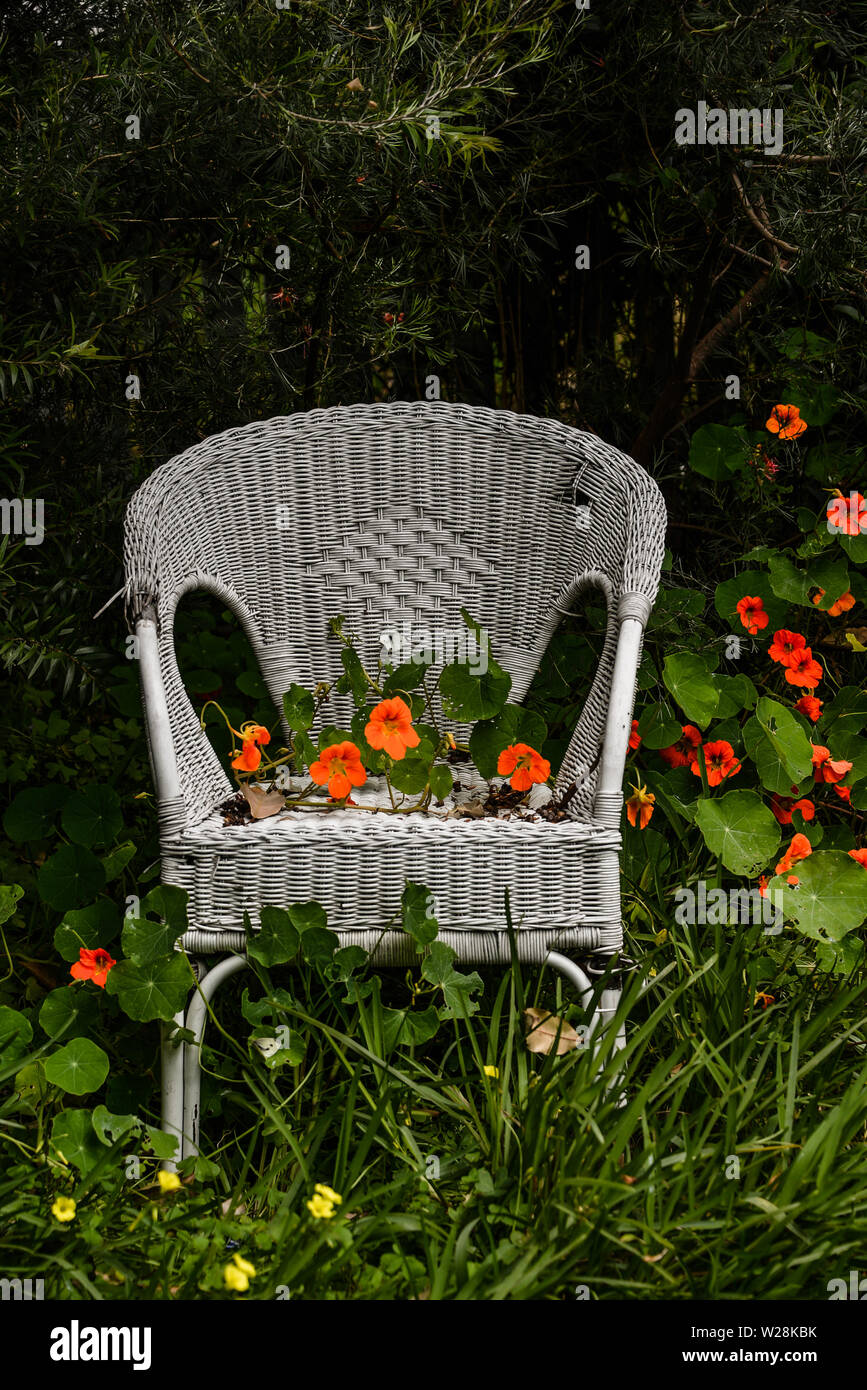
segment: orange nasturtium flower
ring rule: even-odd
[[[660,755],[669,766],[674,767],[689,766],[695,759],[695,750],[702,742],[701,735],[697,727],[689,725],[682,726],[682,736],[675,744],[659,750]]]
[[[349,796],[352,787],[361,787],[366,781],[366,773],[361,761],[360,751],[354,743],[346,741],[330,746],[321,752],[318,759],[310,765],[310,776],[317,785],[323,785],[327,783],[329,795],[336,800],[341,800]]]
[[[820,717],[823,701],[813,696],[804,696],[796,702],[794,708],[803,714],[815,724]]]
[[[775,632],[773,640],[768,650],[768,654],[772,660],[788,666],[798,659],[798,654],[806,648],[806,640],[801,634],[783,629]]]
[[[848,855],[861,865],[867,871],[867,848],[866,848],[848,850]]]
[[[836,617],[845,612],[849,611],[855,604],[856,600],[853,594],[847,590],[826,610],[828,616]],[[812,601],[814,605],[818,605],[824,596],[826,591],[820,588],[813,597]]]
[[[261,763],[261,754],[257,745],[265,746],[270,742],[271,736],[267,728],[252,721],[242,724],[241,731],[231,730],[235,735],[241,739],[242,743],[241,753],[231,762],[231,767],[245,771],[255,771]]]
[[[637,750],[642,741],[642,737],[638,731],[638,718],[633,718],[631,725],[631,731],[629,736],[628,745],[629,749],[633,750]]]
[[[70,970],[72,977],[77,980],[91,980],[101,988],[105,987],[108,972],[118,962],[110,956],[108,951],[102,948],[89,949],[81,948],[79,961],[73,964]]]
[[[812,760],[815,781],[833,784],[840,782],[852,768],[852,762],[842,759],[833,759],[828,748],[814,744],[812,752]]]
[[[775,875],[789,874],[793,865],[809,856],[812,852],[812,847],[807,837],[802,833],[796,833],[789,847],[775,869]]]
[[[703,749],[709,787],[719,785],[724,779],[737,773],[741,767],[740,761],[735,755],[731,744],[724,740],[719,740],[703,745]],[[697,755],[691,765],[692,773],[697,776],[701,775]]]
[[[812,821],[815,816],[815,805],[810,799],[795,799],[774,794],[771,799],[771,809],[779,824],[787,825],[792,823],[793,812],[800,811],[805,821]]]
[[[763,599],[759,596],[745,596],[738,601],[736,608],[743,625],[751,636],[755,636],[769,624],[769,617],[763,606]]]
[[[642,830],[646,827],[650,820],[654,811],[655,795],[646,792],[646,786],[632,785],[633,795],[626,800],[627,817],[632,826],[638,824],[638,828]]]
[[[771,433],[776,434],[783,440],[791,440],[797,438],[808,428],[807,424],[800,416],[799,408],[790,404],[779,404],[773,407],[770,418],[766,421],[766,427]]]
[[[823,671],[819,662],[813,658],[812,652],[809,647],[805,647],[796,653],[794,659],[785,665],[785,678],[788,683],[811,690],[815,689],[817,685],[823,676]]]
[[[512,789],[520,791],[528,791],[535,783],[545,783],[551,775],[550,762],[542,757],[534,748],[522,743],[518,743],[508,747],[500,753],[497,766],[498,774],[509,778]]]
[[[420,742],[419,735],[412,726],[412,716],[410,708],[401,697],[392,697],[382,701],[371,711],[369,721],[365,728],[365,737],[371,748],[378,751],[383,750],[392,758],[399,761],[405,757],[407,749],[417,747]]]
[[[837,488],[836,496],[828,506],[826,514],[829,526],[835,530],[849,536],[857,536],[867,530],[867,504],[863,495],[853,491],[848,498]]]

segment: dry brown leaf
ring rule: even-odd
[[[531,1052],[548,1054],[556,1048],[556,1055],[562,1055],[578,1046],[579,1036],[575,1029],[556,1016],[546,1011],[527,1007],[524,1012],[526,1035],[526,1045]]]
[[[279,790],[266,791],[262,788],[252,785],[248,785],[243,788],[243,794],[249,806],[251,814],[254,820],[264,819],[274,815],[284,809],[286,804],[284,795]]]
[[[346,90],[353,91],[363,91],[364,89],[363,85],[358,77],[355,77],[346,84]]]

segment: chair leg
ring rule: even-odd
[[[579,1001],[585,1010],[591,1002],[593,985],[588,975],[571,959],[557,952],[550,952],[546,961],[568,979],[578,992]],[[590,1020],[588,1038],[592,1040],[595,1034],[605,1028],[619,1007],[622,991],[619,984],[615,987],[610,986],[603,990]],[[625,1021],[621,1021],[612,1047],[615,1052],[620,1051],[625,1047]],[[627,1102],[625,1093],[621,1088],[616,1104],[623,1105]],[[622,1074],[622,1067],[614,1074],[618,1079]],[[614,1090],[615,1080],[610,1088]],[[598,1044],[593,1050],[598,1052]]]
[[[233,974],[246,967],[247,961],[244,956],[228,956],[212,967],[199,981],[199,987],[189,1006],[185,1027],[195,1035],[195,1043],[186,1044],[183,1068],[183,1154],[184,1158],[198,1155],[199,1122],[201,1081],[201,1050],[207,1018],[208,1006],[222,983]]]
[[[168,1040],[174,1026],[183,1027],[185,1020],[184,1011],[179,1011],[170,1023],[162,1023],[161,1028],[161,1068],[162,1090],[161,1125],[163,1131],[174,1136],[177,1142],[174,1159],[163,1160],[159,1166],[165,1171],[174,1172],[183,1157],[183,1144],[184,1068],[186,1047],[183,1042],[173,1046]]]

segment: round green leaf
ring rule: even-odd
[[[32,1027],[29,1021],[23,1014],[3,1004],[0,1008],[0,1056],[4,1067],[16,1061],[25,1054],[32,1039]]]
[[[719,691],[715,684],[709,660],[694,654],[681,652],[665,657],[662,676],[663,682],[683,710],[688,720],[705,729],[716,710],[719,699]]]
[[[54,946],[64,961],[71,962],[79,960],[81,948],[91,949],[106,947],[116,938],[121,925],[120,911],[116,905],[105,897],[87,907],[67,912],[54,934]]]
[[[682,725],[672,718],[667,706],[661,703],[656,703],[649,706],[641,713],[638,723],[638,732],[646,748],[652,750],[671,747],[680,739],[682,732]]]
[[[65,797],[62,788],[50,787],[28,788],[18,793],[6,811],[3,822],[5,832],[16,844],[44,838],[53,830],[57,814]]]
[[[498,714],[505,704],[511,687],[511,678],[493,659],[489,659],[487,672],[475,675],[468,664],[458,663],[444,667],[440,675],[439,686],[445,712],[448,718],[466,722],[489,719]]]
[[[115,840],[123,824],[120,799],[111,786],[90,785],[74,792],[63,807],[61,822],[64,831],[74,843],[88,847],[109,844]]]
[[[734,790],[719,798],[700,798],[697,804],[695,818],[709,849],[722,861],[723,865],[734,873],[752,878],[756,876],[778,849],[780,842],[780,827],[774,815],[757,794],[748,790]]]
[[[140,962],[123,960],[109,972],[106,985],[107,993],[116,997],[125,1013],[135,1021],[170,1020],[184,1006],[193,984],[189,964],[183,953],[176,952],[170,958],[158,957]]]
[[[88,1109],[68,1109],[57,1115],[53,1123],[51,1134],[51,1148],[58,1159],[76,1167],[85,1175],[92,1169],[105,1152],[94,1131],[91,1113]]]
[[[260,911],[260,929],[248,937],[248,954],[268,968],[291,961],[297,954],[300,942],[300,935],[286,910],[271,906],[265,906]]]
[[[430,761],[422,758],[407,755],[404,759],[395,762],[390,773],[391,782],[396,789],[405,794],[416,795],[422,792],[427,785],[430,769]]]
[[[61,1036],[66,1040],[89,1035],[93,1030],[99,1017],[98,998],[92,990],[66,985],[54,990],[45,998],[40,1009],[39,1024],[50,1038]]]
[[[49,1082],[74,1095],[82,1095],[97,1090],[106,1079],[109,1069],[109,1058],[105,1052],[88,1038],[80,1037],[74,1039],[45,1060],[45,1073]]]
[[[105,883],[105,871],[101,863],[89,849],[76,845],[64,845],[41,866],[37,875],[37,885],[40,896],[49,906],[61,910],[81,907],[90,902],[101,890]]]
[[[698,429],[692,437],[689,454],[689,465],[696,472],[714,481],[726,480],[746,466],[748,451],[748,446],[738,430],[728,426],[709,424]]]
[[[774,882],[771,892],[773,900],[804,934],[819,941],[838,942],[850,931],[860,926],[867,917],[867,871],[843,850],[822,850],[795,864],[792,871],[799,881],[794,887],[786,883]]]
[[[447,764],[436,764],[430,771],[430,784],[432,792],[435,798],[443,800],[450,795],[453,789],[453,772]]]

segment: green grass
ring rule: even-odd
[[[425,1046],[385,1048],[383,1007],[407,1004],[406,980],[394,970],[361,1002],[345,1002],[345,986],[325,981],[309,967],[243,975],[218,998],[219,1028],[211,1022],[205,1053],[204,1160],[184,1191],[163,1195],[155,1185],[155,1160],[144,1160],[138,1181],[124,1176],[131,1141],[120,1139],[85,1179],[37,1147],[45,1115],[12,1100],[0,1112],[5,1172],[0,1189],[2,1272],[46,1279],[46,1297],[124,1299],[176,1297],[335,1299],[826,1299],[829,1279],[847,1276],[867,1246],[865,1170],[867,980],[830,978],[802,968],[785,948],[770,977],[759,928],[674,928],[662,945],[632,941],[641,966],[626,977],[627,1048],[619,1059],[606,1036],[597,1055],[532,1056],[522,1040],[521,1009],[537,999],[580,1021],[552,972],[489,969],[479,1014],[447,1023]],[[274,1021],[289,1025],[299,1063],[270,1070],[247,1042],[239,995],[279,999]],[[222,1280],[231,1239],[258,1271],[245,1294],[229,1293]],[[333,1220],[315,1220],[304,1206],[317,1182],[329,1183],[344,1199]],[[48,1213],[58,1191],[76,1196],[76,1219],[62,1228]],[[757,960],[774,1005],[755,1006]],[[625,1104],[617,1105],[618,1068],[625,1074]],[[497,1065],[500,1078],[485,1077],[484,1065]]]

